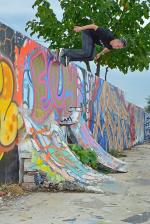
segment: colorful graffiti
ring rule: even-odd
[[[95,86],[92,91],[92,96],[90,105],[89,109],[89,113],[90,113],[88,121],[89,121],[89,127],[98,143],[107,151],[107,150],[112,149],[121,150],[127,148],[131,145],[130,136],[130,118],[128,112],[126,108],[126,103],[124,97],[123,92],[117,88],[109,84],[103,80],[98,78],[96,78],[95,82]]]
[[[45,119],[47,119],[49,115],[52,111],[55,111],[55,117],[56,119],[60,118],[67,109],[71,105],[75,106],[77,101],[76,96],[76,85],[77,81],[76,72],[76,68],[77,67],[73,66],[66,68],[60,64],[59,65],[53,60],[54,58],[50,51],[47,50],[43,47],[32,41],[27,39],[20,50],[17,47],[15,48],[16,56],[15,64],[17,65],[18,75],[18,97],[20,104],[27,103],[30,110],[32,109],[32,113],[31,115],[34,120],[39,123],[43,123]],[[30,98],[28,97],[30,92]]]
[[[145,117],[144,130],[145,131],[144,136],[145,141],[150,141],[150,114],[146,113],[145,112]]]
[[[82,114],[82,109],[80,108],[70,108],[70,117],[69,115],[70,120],[65,118],[63,120],[61,123],[61,124],[68,125],[68,121],[72,120],[72,124],[69,129],[71,132],[70,137],[73,143],[77,143],[73,141],[75,139],[79,145],[80,145],[85,149],[89,148],[95,151],[96,155],[97,155],[97,159],[100,164],[113,170],[113,171],[126,172],[127,172],[127,164],[124,162],[112,156],[103,149],[100,144],[97,143],[92,134],[87,126],[87,124],[84,119]]]
[[[89,127],[98,143],[103,147],[106,151],[112,149],[121,150],[129,148],[134,145],[140,143],[144,142],[144,115],[145,113],[143,109],[133,104],[126,101],[124,95],[123,91],[99,78],[92,75],[81,68],[78,67],[78,83],[77,90],[78,102],[78,106],[83,109],[83,117],[87,122]]]
[[[64,134],[62,130],[56,122],[54,122],[54,115],[51,115],[52,121],[47,123],[49,125],[42,126],[34,122],[29,115],[25,112],[23,115],[27,132],[30,136],[30,139],[32,147],[33,154],[32,163],[32,168],[35,170],[39,170],[45,172],[49,181],[54,183],[66,181],[70,182],[74,182],[80,186],[80,188],[84,188],[84,190],[89,190],[89,188],[97,191],[100,190],[100,184],[105,181],[109,181],[110,178],[102,174],[98,173],[90,168],[83,165],[70,150],[66,143],[65,144]]]
[[[0,106],[0,135],[0,151],[1,155],[0,157],[2,158],[3,153],[13,149],[14,145],[17,144],[17,136],[18,130],[22,127],[23,123],[21,116],[18,111],[18,107],[13,97],[14,97],[15,82],[14,79],[14,70],[12,65],[10,61],[4,57],[0,56]]]
[[[34,41],[14,31],[4,24],[0,23],[0,160],[2,160],[4,153],[12,150],[16,145],[30,147],[33,152],[33,160],[36,167],[40,169],[46,169],[48,176],[58,179],[62,179],[75,180],[81,184],[82,180],[86,184],[90,174],[90,178],[99,178],[100,176],[82,165],[75,156],[71,154],[65,142],[60,134],[60,128],[54,123],[62,118],[70,114],[69,107],[81,107],[83,112],[82,115],[83,121],[83,132],[89,128],[98,144],[100,148],[106,151],[110,149],[122,150],[128,148],[137,143],[142,143],[144,140],[144,116],[145,118],[145,136],[149,139],[149,124],[143,109],[127,102],[122,91],[83,69],[73,64],[67,67],[55,62],[52,52]],[[55,128],[51,131],[44,128],[48,123]],[[88,140],[83,134],[83,142]],[[53,118],[50,117],[53,113]]]

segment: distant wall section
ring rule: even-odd
[[[145,125],[144,123],[145,127],[145,131],[144,136],[145,141],[149,141],[150,143],[150,114],[146,113],[145,114]]]

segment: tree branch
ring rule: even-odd
[[[91,69],[89,61],[85,60],[84,62],[85,62],[87,69],[91,74]]]
[[[107,65],[105,73],[105,81],[107,81],[107,75],[109,68]]]
[[[100,62],[98,61],[96,69],[96,71],[95,75],[99,77],[100,77]]]

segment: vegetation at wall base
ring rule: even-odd
[[[114,171],[107,167],[106,167],[99,163],[97,169],[97,171],[102,172],[105,174],[114,173]]]
[[[85,149],[81,146],[77,144],[69,144],[70,149],[75,153],[83,164],[87,165],[96,170],[107,174],[107,173],[111,173],[112,172],[110,168],[105,167],[98,162],[97,159],[96,153],[91,149],[89,148]]]
[[[92,168],[97,170],[98,168],[98,163],[96,154],[93,150],[89,148],[85,149],[81,146],[77,144],[69,144],[70,149],[76,154],[82,163],[91,167]]]
[[[126,157],[127,155],[122,152],[117,151],[119,150],[114,149],[110,149],[109,151],[109,155],[110,154],[115,157],[118,158],[122,157]]]
[[[4,185],[0,185],[0,192],[4,192],[3,193],[6,198],[13,198],[21,196],[27,194],[27,192],[23,190],[21,186],[18,185],[20,184],[2,184]]]
[[[83,164],[87,165],[96,170],[102,172],[106,174],[114,172],[109,168],[104,166],[98,162],[96,154],[93,150],[89,148],[85,149],[81,146],[77,144],[68,144],[68,145],[72,152],[74,152]],[[119,151],[115,149],[111,149],[109,152],[111,155],[117,158],[123,157],[127,157],[126,156],[123,152],[119,152]]]

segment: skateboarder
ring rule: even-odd
[[[114,35],[109,29],[101,28],[94,24],[90,24],[92,25],[80,26],[75,26],[74,29],[75,32],[81,32],[82,34],[82,49],[62,49],[60,56],[60,61],[66,66],[68,65],[70,61],[91,61],[95,58],[95,60],[98,60],[101,56],[102,55],[108,52],[112,49],[117,49],[124,48],[128,42],[124,39],[117,39]],[[99,53],[95,56],[95,49],[95,45],[100,45],[104,47],[104,49]]]

